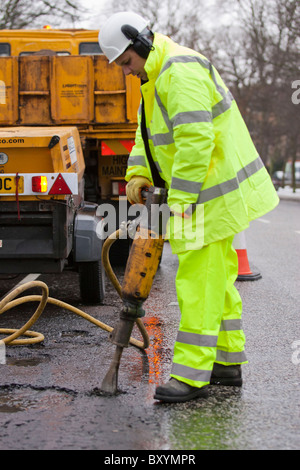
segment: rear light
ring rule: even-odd
[[[68,195],[72,194],[72,192],[61,174],[60,173],[57,177],[48,194],[51,195]]]
[[[32,191],[35,192],[46,193],[48,189],[48,185],[47,178],[46,176],[33,176],[32,179]]]
[[[126,196],[126,186],[127,182],[125,181],[113,181],[112,184],[112,195],[115,196]]]

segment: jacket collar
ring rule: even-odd
[[[175,43],[171,39],[159,33],[154,33],[154,38],[153,42],[154,50],[150,52],[150,53],[145,64],[145,70],[147,74],[149,81],[156,80],[164,64],[169,57],[170,47]]]

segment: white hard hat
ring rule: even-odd
[[[130,12],[118,12],[120,13],[113,14],[107,21],[101,29],[99,33],[99,44],[103,52],[111,63],[119,57],[127,48],[131,44],[133,44],[132,40],[127,38],[121,30],[122,26],[129,25],[135,28],[140,34],[149,24],[149,22],[136,13]]]

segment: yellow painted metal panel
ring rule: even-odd
[[[79,54],[79,44],[82,42],[98,42],[98,36],[99,30],[86,30],[82,29],[78,30],[63,30],[51,29],[29,30],[25,29],[19,30],[0,30],[0,41],[3,42],[9,43],[11,47],[11,56],[17,56],[23,53],[35,52],[43,49],[61,52],[65,51],[73,55]]]
[[[18,118],[18,97],[17,93],[18,89],[18,65],[17,58],[13,57],[1,57],[0,76],[0,124],[5,125],[10,125],[15,124]]]
[[[95,88],[94,92],[95,96],[95,123],[105,124],[126,122],[126,85],[124,76],[121,68],[114,64],[109,65],[107,59],[103,56],[95,56],[94,59],[95,81]]]
[[[78,131],[76,127],[15,127],[13,128],[0,128],[0,153],[7,155],[7,162],[0,166],[0,173],[18,173],[56,172],[74,172],[78,174],[79,181],[82,179],[85,167],[84,159]],[[53,136],[58,136],[57,144],[50,148],[48,147]]]
[[[126,116],[128,121],[131,122],[137,123],[137,114],[140,103],[141,98],[140,89],[140,80],[136,77],[130,75],[126,77],[126,110],[127,114]]]
[[[20,74],[19,91],[20,113],[20,124],[33,125],[39,125],[43,124],[47,125],[51,124],[50,109],[50,93],[49,72],[50,68],[48,56],[27,56],[19,58],[19,66]]]
[[[51,82],[50,86],[51,92],[51,113],[53,121],[58,124],[78,123],[88,123],[93,120],[93,63],[91,57],[81,56],[71,56],[67,57],[61,56],[51,57]]]

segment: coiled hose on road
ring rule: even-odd
[[[31,281],[16,288],[4,297],[0,303],[0,314],[4,313],[13,308],[21,304],[29,302],[39,302],[37,309],[24,326],[19,329],[0,328],[0,334],[10,334],[1,341],[6,345],[25,345],[39,343],[44,340],[44,334],[29,330],[38,319],[43,312],[48,302],[49,303],[68,310],[84,318],[107,332],[111,332],[113,329],[111,326],[107,325],[81,310],[69,304],[49,296],[48,285],[41,281]],[[121,298],[121,287],[118,280],[113,271],[109,259],[109,250],[112,244],[118,239],[125,229],[124,226],[109,236],[103,244],[102,253],[102,261],[107,275]],[[146,349],[149,345],[149,336],[142,321],[139,317],[136,322],[142,336],[143,342],[132,337],[130,339],[130,344],[141,349]],[[25,291],[34,287],[40,287],[42,290],[42,295],[29,295],[15,299]],[[16,339],[23,335],[27,337],[26,339]]]

